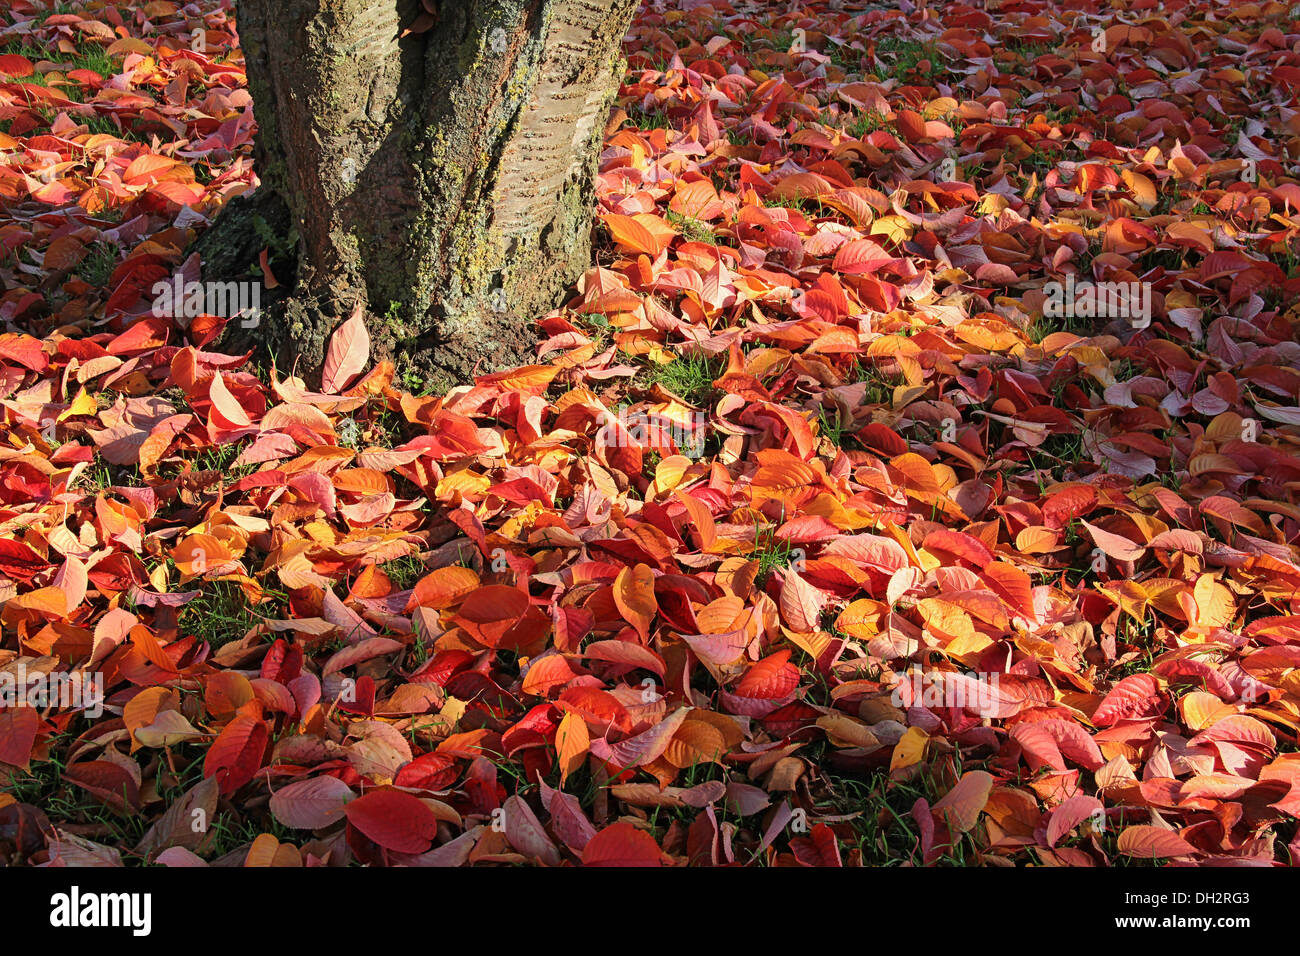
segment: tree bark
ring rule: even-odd
[[[589,264],[594,172],[608,110],[624,69],[619,47],[639,0],[251,0],[237,0],[238,26],[259,129],[254,163],[262,183],[254,194],[260,220],[289,226],[298,256],[292,296],[256,333],[282,359],[292,353],[302,370],[318,368],[330,333],[361,296],[368,305],[375,354],[403,357],[423,370],[436,390],[524,360],[535,341],[531,321],[549,309]],[[251,203],[221,215],[201,253],[206,263],[248,254],[221,229],[227,217],[236,230]],[[401,37],[403,29],[428,25],[432,28]]]

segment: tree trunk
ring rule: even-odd
[[[296,233],[296,276],[291,299],[255,333],[284,359],[296,355],[300,370],[318,368],[330,332],[364,296],[376,355],[402,356],[426,372],[437,390],[481,373],[525,361],[535,340],[532,324],[589,265],[594,172],[608,110],[624,68],[619,48],[638,0],[243,0],[237,2],[238,26],[259,129],[255,162],[262,184],[253,196],[260,210],[280,209],[280,222]],[[223,219],[238,231],[248,208],[221,216],[204,251],[205,277],[228,244],[222,235]]]

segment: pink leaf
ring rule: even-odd
[[[363,307],[359,302],[350,316],[332,334],[322,368],[321,391],[327,393],[336,394],[342,392],[365,368],[369,360],[370,350],[370,338],[363,319]]]

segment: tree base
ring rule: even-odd
[[[265,277],[253,270],[265,249],[278,285],[273,290],[263,286],[261,319],[254,328],[232,320],[210,348],[230,354],[251,353],[258,366],[275,363],[280,372],[296,374],[314,389],[320,385],[320,369],[333,330],[350,315],[358,299],[365,299],[367,290],[336,282],[325,294],[309,292],[296,283],[297,256],[286,247],[276,248],[276,241],[291,231],[287,205],[266,187],[232,200],[187,251],[199,253],[203,282],[265,282]],[[411,373],[422,382],[425,391],[442,394],[456,385],[471,383],[473,377],[530,362],[536,343],[534,316],[522,317],[504,309],[459,325],[435,314],[407,315],[399,303],[367,304],[372,359],[392,361],[399,371]],[[543,291],[553,301],[563,295],[565,282]]]
[[[331,332],[361,302],[367,307],[372,356],[411,369],[435,392],[471,381],[473,376],[530,362],[536,342],[534,323],[560,300],[590,263],[594,180],[609,106],[624,70],[619,48],[638,0],[477,0],[437,4],[435,14],[412,0],[240,0],[239,28],[259,124],[254,162],[268,198],[251,200],[283,206],[274,213],[294,258],[294,284],[255,330],[231,329],[229,340],[273,353],[281,367],[296,367],[309,385],[324,356]],[[246,269],[265,245],[268,217],[236,206],[229,226],[219,222],[204,267],[222,278]]]
[[[287,204],[271,190],[261,188],[234,198],[223,207],[215,222],[199,236],[186,252],[199,254],[202,281],[261,283],[262,317],[257,326],[250,328],[237,321],[229,322],[213,347],[232,354],[251,351],[260,358],[270,358],[273,343],[268,340],[268,331],[274,327],[295,282],[297,258],[291,247],[291,217]],[[268,288],[260,267],[260,256],[265,248],[277,283],[276,288]]]

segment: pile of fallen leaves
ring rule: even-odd
[[[600,161],[598,216],[608,243],[567,304],[541,319],[536,363],[429,396],[412,370],[372,364],[359,315],[335,332],[320,394],[283,370],[208,350],[223,320],[177,323],[148,315],[153,282],[200,272],[184,250],[228,198],[252,187],[252,114],[228,3],[11,2],[0,22],[0,526],[0,675],[101,675],[103,705],[0,708],[0,855],[12,863],[192,865],[727,864],[1289,864],[1300,847],[1300,615],[1300,344],[1299,23],[1282,3],[1050,4],[1036,0],[934,9],[857,4],[648,3],[627,38],[628,72]],[[1049,281],[1149,283],[1150,323],[1044,316]]]

